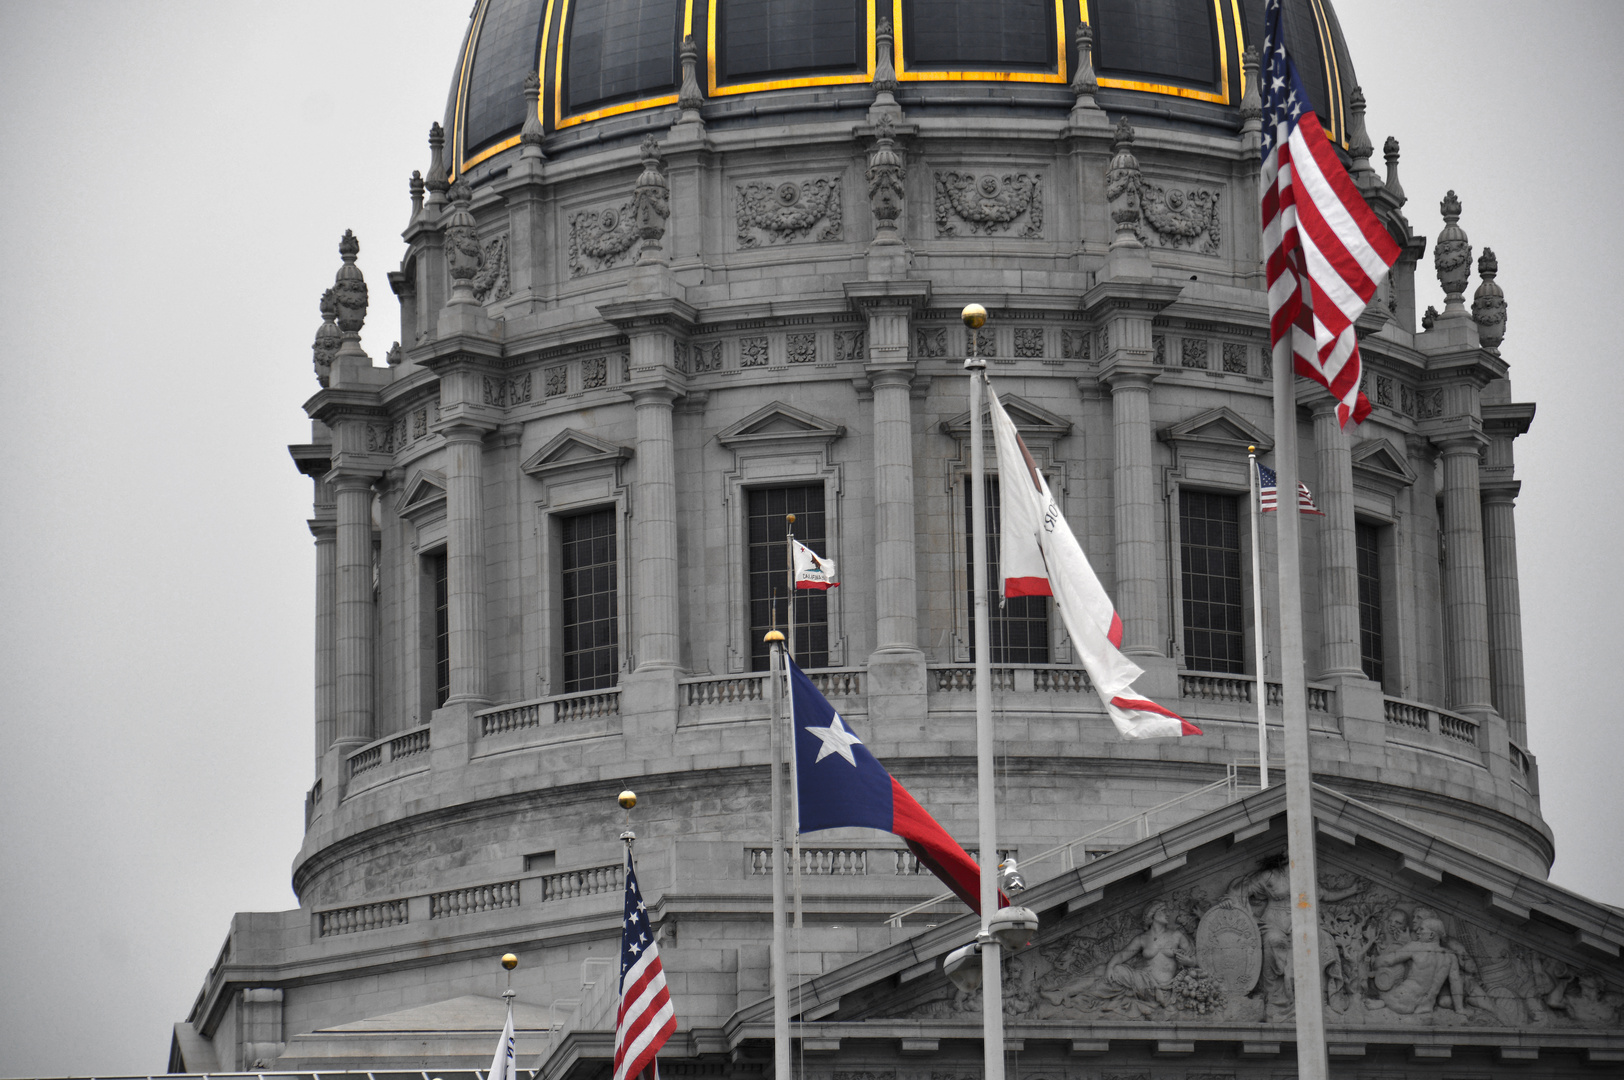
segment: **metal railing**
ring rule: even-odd
[[[1138,839],[1145,839],[1151,835],[1149,819],[1153,815],[1221,790],[1226,793],[1225,805],[1240,797],[1239,766],[1231,762],[1226,768],[1226,775],[1223,779],[1192,790],[1126,818],[1116,821],[1021,861],[1021,868],[1029,872],[1029,868],[1059,856],[1061,873],[1076,867],[1075,855],[1077,847],[1131,825],[1137,825]],[[888,916],[885,924],[900,929],[905,918],[925,911],[952,898],[955,893],[946,892]]]

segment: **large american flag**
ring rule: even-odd
[[[1260,194],[1272,345],[1289,340],[1297,373],[1323,384],[1338,401],[1339,423],[1362,422],[1371,407],[1361,390],[1361,359],[1353,326],[1401,250],[1364,201],[1327,139],[1286,49],[1280,0],[1268,0],[1265,15],[1265,62],[1260,90],[1263,103],[1262,156]]]
[[[677,1028],[653,932],[628,849],[620,972],[620,997],[617,1018],[613,1080],[644,1076],[649,1080],[657,1080],[656,1054]]]
[[[1275,472],[1259,463],[1257,466],[1259,474],[1260,508],[1262,512],[1272,512],[1278,510],[1277,485],[1277,477]],[[1324,515],[1314,504],[1310,491],[1305,484],[1298,482],[1298,510],[1302,513]]]

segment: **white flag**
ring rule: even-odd
[[[791,540],[793,556],[794,584],[795,589],[806,589],[825,590],[839,585],[836,575],[834,562],[820,557],[809,548],[797,541]]]
[[[506,1019],[501,1038],[488,1073],[487,1080],[517,1080],[515,1041],[515,1034],[511,1000],[508,1004]]]
[[[988,392],[1000,481],[1000,564],[1005,596],[1053,595],[1089,678],[1121,735],[1132,739],[1201,734],[1200,730],[1176,714],[1133,692],[1132,684],[1144,671],[1120,651],[1123,626],[1010,418],[989,385]]]

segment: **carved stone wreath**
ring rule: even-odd
[[[480,266],[473,280],[474,299],[482,303],[504,300],[511,295],[508,248],[508,233],[503,233],[488,240],[484,244]]]
[[[1206,254],[1217,254],[1221,239],[1221,225],[1218,214],[1221,193],[1198,189],[1180,190],[1145,184],[1142,189],[1143,222],[1158,238],[1163,247],[1196,247]]]
[[[1007,173],[1000,176],[945,171],[935,173],[935,215],[937,236],[963,235],[962,230],[981,235],[1008,234],[1024,221],[1016,235],[1030,237],[1041,236],[1043,215],[1041,174]]]
[[[754,181],[736,186],[737,237],[741,248],[793,242],[810,238],[815,242],[839,240],[842,232],[842,207],[839,178],[831,175],[798,182],[787,181],[778,183]]]
[[[639,237],[631,205],[628,201],[617,206],[573,213],[569,219],[569,262],[572,276],[611,268],[627,257]]]

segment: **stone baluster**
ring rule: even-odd
[[[680,668],[679,574],[673,405],[678,391],[661,384],[633,391],[636,422],[636,513],[634,517],[634,577],[639,608],[635,622],[637,671]]]
[[[1337,420],[1337,401],[1327,395],[1319,395],[1313,407],[1314,428],[1319,481],[1316,501],[1325,518],[1318,525],[1322,622],[1322,675],[1327,678],[1362,676],[1358,590],[1358,579],[1351,454],[1346,435]],[[1281,512],[1297,503],[1294,497],[1282,492],[1279,501]]]
[[[1445,598],[1445,633],[1449,662],[1449,706],[1465,712],[1486,712],[1492,708],[1483,522],[1479,480],[1480,437],[1464,433],[1441,440],[1444,481]]]
[[[449,677],[448,705],[467,703],[480,704],[488,701],[483,486],[483,441],[487,429],[479,425],[456,423],[441,428],[446,447],[447,576]]]
[[[374,652],[375,624],[372,510],[374,474],[340,471],[330,478],[336,501],[336,585],[335,589],[336,657],[336,735],[333,744],[347,751],[374,738]]]

